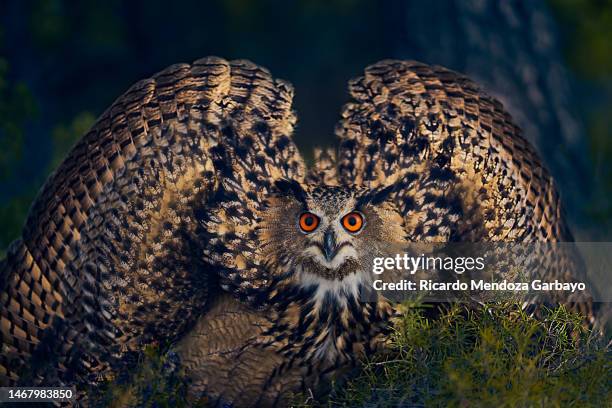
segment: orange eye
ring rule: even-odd
[[[310,232],[314,231],[317,227],[319,223],[319,219],[315,214],[308,212],[306,212],[301,215],[299,219],[299,225],[301,229],[305,232]]]
[[[355,233],[359,231],[363,226],[363,217],[360,213],[356,212],[351,212],[343,217],[341,222],[344,228],[351,233]]]

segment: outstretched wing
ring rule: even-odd
[[[482,92],[471,80],[447,69],[411,61],[388,60],[366,67],[364,75],[351,81],[349,87],[352,100],[344,108],[336,130],[339,141],[337,157],[337,170],[340,183],[373,187],[393,185],[395,190],[391,197],[404,219],[407,240],[414,242],[562,242],[573,241],[563,217],[560,201],[552,178],[500,102]],[[546,255],[553,259],[543,273],[546,277],[570,282],[585,280],[578,260],[561,250]],[[580,303],[580,307],[588,316],[592,313],[590,295],[581,293],[562,299],[567,303]]]
[[[150,78],[137,83],[114,103],[78,143],[42,189],[32,207],[20,239],[13,243],[0,267],[1,343],[0,384],[64,382],[68,370],[81,379],[92,379],[91,374],[105,373],[110,364],[146,343],[173,339],[205,306],[215,279],[228,279],[221,271],[201,261],[206,245],[199,230],[198,214],[214,206],[221,186],[227,195],[236,190],[245,207],[255,206],[276,178],[303,179],[303,163],[290,137],[296,120],[291,108],[293,92],[288,83],[272,78],[268,71],[247,61],[228,61],[213,57],[186,64],[174,65]],[[251,274],[243,277],[253,289],[262,286],[266,277]]]
[[[397,201],[410,229],[416,232],[414,239],[448,241],[456,238],[495,241],[520,241],[525,240],[566,241],[572,239],[563,221],[559,199],[552,179],[531,147],[500,103],[480,90],[471,80],[447,69],[411,61],[388,60],[369,66],[362,77],[352,80],[348,86],[353,100],[344,107],[336,132],[339,138],[338,172],[341,183],[354,183],[371,187],[396,183],[400,185]],[[470,225],[463,225],[462,219],[468,219]]]

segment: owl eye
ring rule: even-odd
[[[361,230],[364,221],[363,217],[360,213],[356,212],[351,212],[344,216],[341,221],[342,225],[348,232],[355,233]]]
[[[299,221],[299,225],[303,232],[311,232],[315,230],[319,224],[319,218],[315,214],[308,212],[301,214]]]

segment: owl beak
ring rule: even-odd
[[[336,254],[337,250],[335,234],[333,230],[329,229],[324,233],[324,239],[323,246],[325,259],[329,262],[333,259]]]

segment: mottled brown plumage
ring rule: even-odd
[[[2,383],[17,382],[24,365],[45,335],[43,331],[54,325],[53,336],[62,340],[48,345],[59,359],[49,373],[34,372],[31,382],[52,382],[51,376],[78,373],[77,377],[98,380],[97,373],[109,374],[108,366],[114,359],[155,339],[176,337],[205,307],[209,289],[210,268],[199,261],[196,212],[205,209],[223,182],[230,182],[231,176],[257,172],[263,183],[247,181],[237,176],[232,182],[241,182],[241,194],[265,195],[265,186],[277,177],[300,179],[304,167],[290,138],[295,118],[290,108],[293,89],[287,83],[273,79],[267,71],[246,61],[228,62],[218,58],[207,58],[190,65],[175,65],[135,85],[106,111],[47,182],[32,207],[21,239],[12,244],[2,267],[2,338],[3,342]],[[257,277],[244,272],[254,287],[262,286]]]
[[[413,62],[384,61],[366,68],[365,75],[350,82],[351,102],[346,105],[336,131],[340,141],[337,151],[315,152],[316,164],[307,175],[291,136],[296,119],[291,107],[292,87],[251,62],[209,58],[173,66],[135,85],[105,112],[46,183],[32,207],[21,238],[12,244],[0,268],[1,336],[0,384],[96,384],[128,368],[146,343],[175,342],[196,399],[204,392],[216,401],[233,403],[237,406],[286,404],[289,393],[317,387],[322,380],[380,347],[394,308],[383,298],[362,303],[367,286],[367,266],[371,259],[411,242],[488,241],[571,241],[552,179],[499,102],[485,95],[471,81],[446,69]],[[349,233],[340,226],[343,215],[356,210],[366,221],[362,232]],[[300,232],[297,219],[307,210],[320,217],[321,227],[311,233]],[[575,279],[572,267],[550,267],[551,273]],[[572,299],[588,307],[591,299]],[[331,245],[337,252],[323,253]]]

